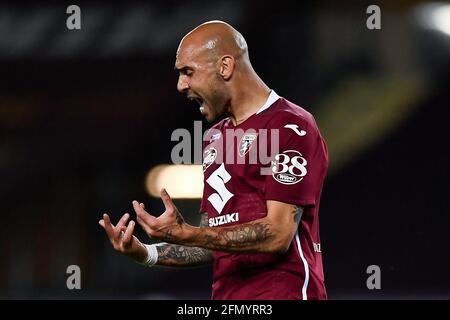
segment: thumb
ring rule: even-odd
[[[163,202],[166,209],[173,209],[175,206],[170,196],[167,192],[165,188],[164,187],[161,191],[161,198]]]

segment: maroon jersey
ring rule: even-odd
[[[226,227],[240,224],[263,218],[267,215],[266,200],[273,200],[305,207],[296,235],[293,239],[287,252],[283,254],[253,253],[249,254],[214,251],[212,299],[326,299],[320,242],[318,214],[322,187],[328,164],[327,148],[312,115],[300,107],[280,97],[273,90],[265,105],[256,113],[235,127],[229,118],[223,120],[210,129],[205,139],[203,168],[204,172],[204,192],[200,211],[208,213],[209,227]]]

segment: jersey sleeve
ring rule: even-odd
[[[208,130],[205,134],[203,138],[202,145],[202,151],[203,173],[203,183],[204,181],[203,192],[199,211],[200,213],[207,212],[207,187],[205,181],[205,155],[206,157],[205,151],[210,144],[215,138],[216,136],[221,134],[220,130],[218,130],[217,125]]]
[[[315,124],[300,117],[290,117],[282,120],[276,126],[279,131],[279,139],[278,148],[272,144],[271,148],[274,155],[270,164],[271,167],[266,174],[265,194],[266,200],[274,200],[286,203],[302,206],[315,206],[319,198],[322,185],[328,162],[327,148]]]
[[[203,194],[201,200],[200,208],[199,209],[199,213],[207,212],[206,201],[206,190],[204,174],[205,174],[204,170],[202,168],[203,172],[203,180],[204,184],[203,189]],[[203,152],[208,144],[208,142],[207,141],[203,141],[202,146],[202,162],[203,160],[204,154]]]

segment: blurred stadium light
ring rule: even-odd
[[[417,7],[417,15],[420,22],[423,26],[429,29],[437,30],[446,34],[450,36],[450,4],[445,3],[427,3]]]
[[[175,199],[198,199],[202,197],[203,187],[203,174],[201,165],[158,165],[150,170],[146,179],[146,187],[149,194],[154,197],[160,197],[160,192],[162,188],[166,188],[171,197]]]

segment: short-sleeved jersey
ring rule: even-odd
[[[303,213],[296,233],[287,252],[283,254],[255,253],[235,253],[214,251],[212,299],[327,299],[322,263],[318,213],[322,188],[328,165],[328,154],[326,145],[311,114],[300,107],[280,97],[273,90],[265,105],[256,113],[235,127],[229,118],[223,120],[210,129],[203,145],[204,192],[200,212],[207,212],[210,227],[227,227],[245,223],[264,218],[267,214],[266,200],[273,200],[304,207]]]

